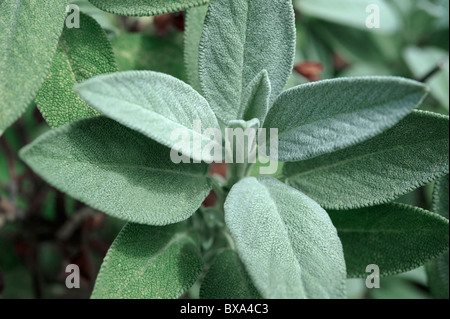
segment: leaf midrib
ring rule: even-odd
[[[335,163],[316,168],[314,168],[295,174],[290,176],[285,180],[291,180],[303,176],[308,175],[317,171],[327,170],[331,168],[341,166],[346,164],[350,162],[359,161],[365,158],[374,156],[376,155],[408,148],[421,145],[426,145],[432,143],[444,141],[448,141],[448,138],[443,138],[441,139],[437,139],[432,141],[415,143],[403,145],[399,145],[395,147],[390,148],[381,150],[376,152],[367,153],[353,158],[348,159]],[[314,160],[313,158],[309,160]]]
[[[53,159],[70,164],[77,163],[87,165],[97,166],[101,167],[124,168],[139,170],[153,171],[162,173],[166,174],[183,175],[196,178],[205,178],[206,180],[206,175],[189,173],[182,171],[174,171],[167,169],[153,168],[153,167],[137,165],[131,165],[127,164],[123,165],[114,164],[98,163],[86,161],[76,160],[71,161],[63,158],[54,157]]]
[[[372,110],[374,111],[378,109],[386,108],[386,104],[391,103],[395,103],[403,100],[405,98],[400,98],[392,100],[383,104],[375,104],[370,107],[360,109],[353,111],[350,110],[346,112],[338,113],[332,115],[332,116],[315,120],[308,122],[303,123],[300,125],[287,130],[279,134],[279,139],[283,138],[282,137],[291,133],[294,131],[301,130],[301,128],[307,126],[311,125],[315,123],[324,122],[328,121],[332,119],[336,119],[338,117],[347,115],[356,114],[359,112],[363,112]],[[410,93],[412,94],[407,95],[407,97],[414,95],[414,94]],[[416,108],[417,104],[415,104]]]

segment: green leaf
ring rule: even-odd
[[[6,128],[19,118],[31,102],[46,76],[51,64],[53,56],[57,48],[58,40],[63,28],[63,23],[66,16],[65,9],[68,1],[62,0],[30,0],[26,1],[8,0],[1,0],[0,5],[0,50],[0,137]]]
[[[138,0],[140,1],[132,0],[88,0],[93,4],[102,10],[119,15],[134,16],[149,16],[160,15],[168,13],[181,11],[208,3],[211,0]]]
[[[161,227],[155,227],[128,223],[124,228],[113,243],[106,256],[96,281],[95,287],[91,298],[96,299],[168,299],[179,298],[194,284],[202,270],[202,262],[199,245],[194,235],[189,231],[184,223]]]
[[[255,118],[259,120],[261,124],[263,123],[269,110],[270,104],[271,84],[268,75],[267,71],[264,69],[255,77],[247,87],[244,94],[244,101],[247,101],[247,103],[244,107],[244,113],[243,120],[249,121]]]
[[[206,4],[205,6],[197,7],[187,10],[185,18],[184,47],[184,62],[189,84],[201,94],[201,89],[199,77],[199,47],[204,23],[208,7]]]
[[[235,242],[239,255],[256,287],[264,298],[344,298],[346,272],[342,247],[334,227],[326,212],[315,202],[303,194],[270,177],[263,177],[257,178],[250,177],[242,180],[232,187],[225,204],[225,220]]]
[[[295,45],[295,29],[294,14],[291,1],[287,0],[222,0],[212,2],[209,7],[204,26],[200,45],[199,64],[199,75],[202,92],[220,120],[226,123],[232,120],[243,119],[245,107],[248,103],[244,98],[245,90],[250,83],[262,70],[266,70],[271,82],[271,89],[270,104],[281,93],[290,75],[293,65]]]
[[[112,51],[111,46],[103,30],[94,19],[80,12],[80,28],[65,28],[61,37],[57,51],[53,59],[52,65],[46,80],[36,96],[36,100],[38,107],[46,121],[53,127],[58,127],[71,122],[98,115],[99,113],[87,105],[73,90],[74,85],[99,74],[108,73],[117,71],[114,55]]]
[[[440,65],[442,65],[442,69],[430,78],[429,78],[427,82],[430,87],[432,95],[448,110],[449,108],[449,74],[450,70],[449,59],[449,52],[441,49],[432,47],[421,48],[411,47],[405,50],[404,54],[405,60],[411,70],[416,78],[420,79],[426,76],[427,74]]]
[[[98,210],[127,221],[143,224],[156,225],[165,225],[185,220],[195,212],[209,193],[210,189],[206,176],[207,164],[175,164],[170,161],[170,150],[138,133],[104,117],[97,117],[73,123],[46,133],[20,152],[21,158],[47,181],[58,189]]]
[[[393,8],[384,0],[335,0],[331,1],[327,0],[295,0],[294,4],[301,14],[357,28],[364,30],[370,30],[375,32],[388,33],[392,33],[398,30],[400,22]],[[379,7],[380,28],[367,29],[366,21],[373,11],[365,12],[369,5],[373,5]]]
[[[418,82],[400,78],[386,77],[363,77],[361,78],[344,78],[322,81],[298,86],[282,93],[275,102],[268,115],[264,127],[269,128],[278,128],[279,140],[278,157],[279,161],[293,161],[304,160],[341,149],[364,141],[379,134],[395,125],[421,103],[427,92],[426,87]]]
[[[429,284],[432,292],[437,298],[449,298],[449,250],[441,256],[429,263],[426,268],[429,280]],[[449,174],[436,183],[433,198],[433,211],[442,216],[448,220],[449,216]]]
[[[448,221],[438,215],[416,207],[399,204],[388,204],[385,205],[346,211],[328,211],[334,225],[337,229],[344,248],[344,252],[347,268],[348,277],[353,278],[358,277],[363,278],[368,275],[365,271],[367,266],[371,264],[378,265],[382,276],[397,274],[411,270],[423,265],[433,258],[443,253],[448,247],[449,243],[448,239],[449,227]]]
[[[387,203],[419,187],[427,184],[449,173],[449,117],[421,111],[415,111],[389,130],[367,141],[352,147],[336,152],[300,162],[286,163],[283,169],[287,184],[300,190],[318,202],[321,206],[331,209],[351,209]]]
[[[125,33],[115,38],[112,42],[113,48],[117,61],[118,66],[120,71],[139,70],[150,70],[171,75],[183,81],[186,77],[184,70],[182,36],[178,33],[173,32],[163,38],[158,36],[150,36],[145,34],[135,33]]]
[[[177,79],[165,74],[149,71],[129,71],[106,75],[98,76],[77,85],[75,89],[88,104],[112,119],[145,135],[170,148],[180,146],[178,141],[173,139],[175,130],[182,129],[185,133],[190,135],[190,140],[199,139],[202,143],[190,143],[190,154],[187,149],[183,154],[197,160],[209,160],[209,158],[202,158],[202,148],[208,144],[215,142],[212,138],[194,130],[194,120],[200,120],[203,129],[220,127],[207,101],[187,84]]]
[[[227,249],[219,254],[214,261],[206,275],[203,281],[200,292],[200,297],[203,299],[260,299],[261,297],[252,282],[248,274],[237,253],[231,249]]]

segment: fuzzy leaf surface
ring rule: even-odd
[[[152,16],[181,11],[197,6],[200,6],[209,2],[211,0],[138,0],[140,1],[132,0],[88,0],[94,5],[104,11],[120,15],[133,16]]]
[[[426,112],[420,111],[415,111],[391,129],[367,141],[340,151],[320,156],[306,161],[285,163],[283,171],[287,184],[300,190],[315,200],[323,207],[331,209],[353,209],[387,203],[409,192],[444,176],[449,173],[449,117]]]
[[[231,249],[227,249],[218,255],[208,271],[203,281],[200,292],[200,297],[203,299],[260,299],[261,297],[252,282],[248,274],[237,253]]]
[[[90,105],[108,117],[153,139],[158,142],[170,148],[175,147],[179,142],[173,134],[178,128],[189,135],[191,142],[195,138],[200,140],[200,143],[190,143],[190,154],[185,154],[196,160],[209,160],[202,157],[202,148],[213,141],[212,137],[204,135],[200,132],[194,131],[194,120],[200,120],[203,128],[220,128],[215,116],[208,103],[200,94],[187,84],[171,76],[151,71],[128,71],[107,75],[101,75],[77,85],[75,89],[81,96]]]
[[[56,51],[61,31],[62,33],[66,11],[67,0],[2,0],[0,4],[0,124],[0,137],[7,127],[20,117],[32,101],[44,80],[51,65],[53,56]]]
[[[84,102],[73,90],[74,85],[99,74],[116,72],[117,68],[113,52],[105,33],[98,23],[92,18],[80,12],[80,28],[65,28],[60,39],[57,51],[54,57],[50,71],[43,85],[36,96],[36,101],[39,109],[44,117],[51,127],[58,127],[68,123],[98,115],[100,114]]]
[[[242,180],[233,186],[225,203],[225,220],[235,242],[238,253],[253,282],[263,298],[345,298],[345,282],[346,274],[344,258],[341,244],[336,231],[327,213],[316,203],[308,197],[296,190],[270,177],[263,177],[257,178],[250,177]]]
[[[266,70],[271,82],[271,89],[270,102],[272,103],[281,92],[286,84],[293,66],[295,43],[295,29],[294,14],[291,1],[287,0],[221,0],[210,3],[206,18],[200,43],[199,66],[199,76],[202,92],[210,104],[219,119],[225,123],[230,121],[243,119],[245,107],[248,103],[244,98],[245,90],[250,83],[262,70]]]
[[[184,223],[160,227],[128,223],[119,234],[109,250],[105,258],[98,276],[92,296],[93,299],[172,299],[181,297],[196,281],[202,270],[203,263],[201,258],[199,246],[194,234],[189,231]]]
[[[170,150],[146,137],[103,116],[76,122],[46,133],[21,151],[21,158],[47,181],[60,190],[102,212],[130,222],[152,225],[167,225],[188,219],[197,209],[209,193],[210,189],[206,176],[207,164],[173,164],[170,160]]]
[[[427,88],[419,82],[400,78],[388,77],[363,77],[359,78],[343,78],[316,82],[298,86],[282,93],[275,102],[268,115],[264,127],[269,128],[279,128],[279,148],[278,155],[280,161],[297,161],[311,158],[338,150],[361,142],[375,136],[392,127],[413,110],[418,107],[427,93]]]
[[[443,253],[448,247],[449,243],[448,239],[449,227],[448,220],[438,215],[416,207],[399,204],[389,204],[373,207],[344,211],[328,211],[334,225],[337,229],[344,248],[344,252],[347,268],[348,278],[363,278],[367,276],[366,267],[371,264],[377,264],[380,268],[380,276],[393,275],[411,270],[423,265],[433,258]]]

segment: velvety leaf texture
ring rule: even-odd
[[[237,253],[231,249],[227,249],[218,255],[208,271],[203,281],[200,292],[200,297],[203,299],[260,299],[261,297],[254,286]]]
[[[208,3],[211,0],[133,0],[88,0],[93,4],[102,10],[119,15],[136,16],[149,16],[160,15],[168,13],[181,11]]]
[[[149,137],[168,147],[172,148],[180,142],[172,135],[175,129],[181,129],[191,136],[190,140],[194,141],[194,136],[200,139],[201,143],[190,143],[191,151],[189,155],[196,160],[208,160],[208,158],[202,158],[202,147],[215,141],[210,137],[194,131],[194,120],[200,120],[203,129],[220,127],[207,101],[187,84],[169,75],[150,71],[129,71],[99,76],[77,85],[75,89],[90,105],[108,117]]]
[[[336,231],[328,215],[317,203],[298,191],[270,177],[263,177],[257,178],[250,177],[242,180],[233,186],[225,203],[225,220],[235,242],[238,253],[248,272],[255,286],[264,298],[341,298],[345,296],[344,292],[346,273],[344,258],[341,244]]]
[[[373,207],[344,211],[328,211],[334,225],[337,229],[344,248],[344,253],[347,267],[348,277],[367,277],[366,267],[371,264],[379,265],[381,275],[392,275],[408,271],[423,265],[433,258],[441,254],[448,248],[449,242],[448,236],[449,232],[449,221],[438,215],[415,207],[399,204],[388,204]]]
[[[203,27],[204,22],[208,8],[208,5],[193,8],[186,11],[185,22],[185,30],[184,35],[185,39],[184,44],[184,58],[186,71],[189,84],[196,90],[201,93],[201,89],[199,77],[199,60],[199,48]]]
[[[92,296],[93,299],[167,299],[178,298],[192,286],[202,271],[202,262],[199,245],[193,234],[188,231],[184,224],[179,224],[162,227],[156,227],[133,224],[127,224],[118,236],[107,253],[98,276]]]
[[[429,280],[429,283],[431,290],[436,297],[449,299],[449,252],[448,250],[443,254],[431,262],[426,267]],[[433,212],[434,212],[448,219],[449,217],[449,174],[436,183],[433,198]]]
[[[59,37],[62,31],[66,15],[65,11],[67,0],[2,0],[0,4],[0,124],[0,135],[2,135],[6,128],[19,118],[31,102],[46,76],[51,64],[52,58],[56,50]]]
[[[273,102],[283,89],[292,70],[295,46],[295,31],[294,14],[291,1],[287,0],[218,0],[211,3],[206,17],[200,44],[199,65],[199,75],[202,92],[220,120],[226,123],[231,120],[242,119],[243,109],[247,103],[244,99],[245,90],[250,83],[262,70],[266,70],[271,82],[271,92],[270,101]]]
[[[360,78],[345,78],[321,81],[298,86],[282,93],[269,112],[264,127],[269,128],[279,128],[279,143],[278,160],[283,161],[298,161],[335,151],[366,140],[390,128],[411,112],[411,110],[419,106],[426,94],[426,87],[418,82],[401,78],[385,77],[364,77]]]
[[[110,44],[103,30],[94,19],[80,12],[80,28],[65,28],[61,37],[57,51],[54,57],[50,71],[43,85],[36,96],[36,100],[38,107],[46,121],[53,127],[58,127],[71,122],[82,119],[91,117],[99,114],[97,111],[87,105],[73,90],[73,86],[78,83],[100,74],[113,72],[117,71],[114,55]]]
[[[283,173],[286,178],[286,183],[300,190],[315,200],[324,207],[331,209],[351,209],[387,203],[419,187],[427,184],[447,174],[449,170],[449,117],[421,111],[415,111],[390,130],[358,145],[336,152],[300,162],[285,163]]]
[[[60,190],[100,211],[127,221],[151,225],[166,225],[188,219],[197,209],[209,193],[210,189],[206,176],[207,166],[203,164],[173,164],[170,160],[170,150],[138,133],[104,117],[98,117],[76,122],[47,133],[21,151],[21,158],[47,181]]]
[[[246,89],[244,96],[244,101],[247,101],[243,109],[243,120],[249,121],[255,118],[259,120],[262,125],[264,121],[270,106],[270,102],[271,84],[266,70],[263,70],[256,76]]]

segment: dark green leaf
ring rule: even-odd
[[[388,204],[385,205],[346,211],[328,211],[334,225],[337,229],[344,248],[344,252],[347,268],[348,277],[365,277],[369,274],[365,272],[367,265],[374,264],[379,266],[381,275],[392,275],[408,271],[423,265],[433,258],[441,254],[448,248],[449,242],[448,238],[449,224],[447,220],[435,214],[416,207],[399,204]]]
[[[98,276],[92,296],[93,299],[163,299],[178,298],[192,286],[202,271],[202,262],[199,245],[193,234],[187,228],[183,223],[162,227],[156,227],[133,224],[127,224],[116,239],[108,252]]]
[[[68,123],[100,114],[87,105],[73,90],[74,85],[99,74],[108,73],[117,71],[114,55],[112,51],[111,46],[103,30],[93,18],[81,13],[80,16],[80,28],[65,28],[61,37],[57,51],[54,57],[50,71],[43,85],[36,96],[36,101],[41,112],[48,123],[53,127],[58,127]]]
[[[259,299],[261,298],[258,292],[254,286],[244,266],[240,260],[238,255],[234,250],[227,249],[219,254],[213,263],[204,279],[201,287],[200,296],[203,299]]]

